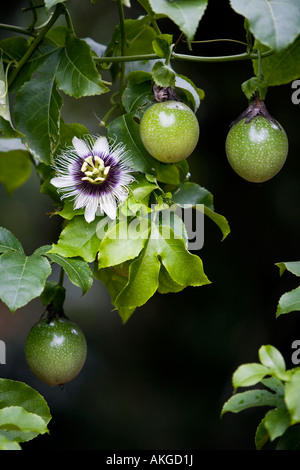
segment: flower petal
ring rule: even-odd
[[[108,141],[106,137],[102,136],[103,137],[98,137],[94,144],[93,149],[93,153],[101,157],[103,155],[107,155],[109,152],[109,146]]]
[[[101,198],[101,202],[102,210],[112,219],[116,219],[117,208],[116,201],[114,197],[110,195],[106,195],[108,196],[104,196]]]
[[[98,199],[92,197],[87,204],[85,210],[85,215],[84,213],[85,219],[88,223],[92,222],[95,218],[96,213],[98,205]]]
[[[74,185],[74,181],[72,177],[64,176],[62,177],[55,177],[50,180],[50,183],[54,186],[58,188],[70,187]]]
[[[75,149],[77,154],[81,157],[84,158],[90,155],[91,152],[90,151],[86,143],[82,140],[76,137],[75,136],[72,140],[72,143]]]

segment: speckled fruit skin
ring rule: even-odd
[[[200,131],[198,121],[194,113],[188,106],[181,102],[171,100],[158,103],[156,103],[149,107],[142,117],[140,124],[140,136],[145,147],[152,156],[159,161],[166,163],[171,163],[178,162],[187,158],[194,150],[198,141]]]
[[[49,322],[44,319],[35,324],[30,331],[27,337],[25,345],[25,356],[30,369],[39,379],[45,382],[50,386],[54,386],[67,383],[79,374],[86,360],[87,348],[85,336],[79,326],[63,317],[61,318],[55,318]]]
[[[255,116],[249,123],[245,123],[245,118],[233,125],[227,136],[226,143],[226,154],[230,165],[237,174],[249,182],[261,183],[271,179],[281,170],[286,160],[288,152],[288,141],[287,136],[284,130],[281,126],[269,121],[264,116]]]

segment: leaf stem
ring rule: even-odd
[[[61,5],[62,4],[58,4],[51,18],[39,34],[33,41],[28,49],[24,55],[20,60],[12,73],[9,78],[8,85],[10,87],[22,68],[37,48],[44,37],[51,28],[58,18],[63,12]]]
[[[64,4],[60,4],[62,5],[63,13],[64,14],[68,29],[74,34],[75,34],[75,32],[71,18],[70,14],[68,10]]]
[[[37,13],[35,8],[34,7],[33,2],[32,0],[28,0],[28,2],[30,6],[32,13],[32,22],[28,29],[30,32],[34,31],[34,28],[36,24],[37,20]]]
[[[0,29],[10,31],[17,32],[17,33],[26,35],[35,37],[37,35],[32,31],[27,30],[29,29],[19,28],[21,27],[5,24],[0,23]]]

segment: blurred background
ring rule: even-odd
[[[241,450],[254,449],[254,432],[266,410],[254,409],[236,415],[227,414],[220,420],[221,407],[232,394],[231,376],[240,363],[258,361],[258,350],[262,344],[271,344],[281,350],[290,369],[293,341],[300,338],[300,312],[274,318],[279,295],[299,285],[296,278],[286,272],[281,279],[275,262],[299,260],[300,209],[299,160],[300,135],[299,131],[300,109],[291,102],[292,88],[288,85],[269,89],[266,99],[268,110],[284,127],[288,135],[290,147],[287,162],[279,174],[266,184],[253,184],[246,182],[233,173],[226,160],[224,145],[229,125],[248,105],[240,84],[253,75],[251,61],[213,64],[176,62],[172,64],[178,73],[188,76],[206,95],[197,114],[201,131],[197,149],[189,159],[192,180],[213,192],[216,212],[223,214],[231,225],[231,233],[222,243],[219,228],[206,218],[204,247],[197,253],[202,258],[206,273],[213,284],[199,288],[188,288],[178,294],[156,295],[124,325],[112,307],[107,290],[98,280],[83,298],[79,289],[66,282],[68,292],[65,309],[67,315],[81,326],[88,341],[88,354],[85,366],[80,375],[62,390],[42,384],[28,369],[24,355],[24,342],[30,328],[41,316],[44,308],[39,300],[35,300],[12,315],[4,304],[0,304],[0,339],[6,342],[6,365],[0,365],[0,377],[23,381],[40,392],[48,403],[53,417],[49,426],[50,434],[23,445],[24,450],[111,450],[142,449]],[[12,231],[22,243],[27,254],[31,254],[37,247],[57,241],[60,229],[58,218],[51,218],[46,214],[53,209],[50,199],[39,193],[39,182],[33,173],[30,180],[9,198],[0,186],[0,225]],[[108,44],[114,27],[118,22],[117,3],[109,0],[102,0],[93,5],[87,0],[68,0],[67,5],[78,37],[90,37],[102,44]],[[231,11],[228,1],[210,0],[196,37],[200,40],[222,38],[244,40],[243,18]],[[67,123],[78,122],[84,124],[93,134],[99,130],[96,115],[101,118],[109,108],[109,94],[77,100],[64,96],[63,116]],[[27,26],[31,18],[21,10],[28,2],[15,0],[1,5],[1,23]],[[225,55],[243,52],[243,47],[229,42],[193,46],[193,53],[200,55]],[[135,18],[143,12],[136,1],[132,0],[132,9],[125,8],[125,18]],[[167,19],[159,22],[162,31],[180,36],[176,26]],[[182,44],[177,52],[188,52]],[[1,31],[1,39],[9,34]],[[52,278],[59,278],[54,270]]]

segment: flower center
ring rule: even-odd
[[[105,181],[110,170],[110,166],[105,166],[104,161],[98,156],[94,156],[90,155],[84,159],[84,162],[81,168],[81,172],[85,175],[82,179],[82,181],[88,181],[93,184],[100,184]]]

